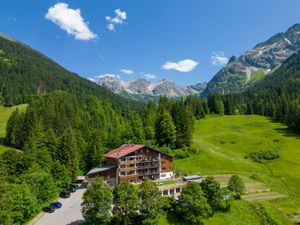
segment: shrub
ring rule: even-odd
[[[254,152],[249,153],[245,158],[248,158],[256,162],[260,162],[259,163],[263,160],[272,160],[276,159],[280,157],[279,150],[277,149],[271,149],[267,150]]]

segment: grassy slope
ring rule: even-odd
[[[4,139],[6,134],[6,128],[7,122],[12,112],[17,108],[19,108],[20,111],[25,111],[27,104],[21,104],[23,105],[15,106],[10,108],[6,108],[2,106],[0,106],[0,141]],[[2,145],[0,145],[0,146],[0,154],[10,148],[7,147]]]
[[[194,147],[201,149],[200,153],[189,158],[175,161],[175,167],[181,170],[185,173],[215,174],[230,173],[235,173],[240,174],[249,178],[254,173],[258,175],[265,184],[273,190],[290,196],[284,199],[274,200],[265,204],[268,210],[273,214],[277,216],[281,224],[288,224],[286,218],[300,212],[300,191],[299,187],[300,181],[300,137],[289,133],[285,125],[279,123],[275,123],[264,117],[258,116],[225,116],[223,117],[209,117],[197,123],[194,134]],[[247,210],[248,206],[246,202],[243,201],[234,203],[231,214],[218,214],[204,223],[207,224],[255,224],[255,222],[247,223],[247,217],[251,218],[251,212]],[[244,158],[249,152],[268,149],[277,147],[280,151],[280,159],[262,163],[256,163]],[[279,140],[279,142],[274,142],[274,140]],[[243,208],[242,213],[239,211]]]

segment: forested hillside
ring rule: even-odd
[[[0,35],[0,104],[5,105],[15,105],[29,102],[37,96],[43,95],[55,90],[64,90],[78,96],[85,94],[93,95],[105,101],[110,102],[113,106],[119,110],[123,110],[134,104],[129,101],[88,80],[68,71],[44,55],[21,43],[13,40],[4,36]]]

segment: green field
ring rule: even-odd
[[[259,116],[224,116],[222,117],[208,117],[198,122],[195,127],[193,142],[194,147],[200,150],[197,155],[193,155],[188,158],[175,161],[175,169],[179,169],[185,174],[199,174],[204,175],[227,174],[238,174],[243,176],[247,180],[251,182],[250,176],[255,174],[256,180],[251,180],[254,182],[258,181],[269,188],[272,191],[281,193],[289,197],[264,202],[265,207],[277,219],[280,224],[289,224],[288,219],[292,220],[295,216],[300,214],[300,136],[289,133],[285,125],[274,122],[267,118]],[[205,222],[205,224],[256,224],[255,219],[252,223],[246,221],[253,220],[246,201],[240,201],[234,203],[231,213],[225,214],[219,213]],[[245,158],[248,153],[255,151],[261,151],[275,148],[279,150],[281,158],[267,162],[257,163]],[[171,222],[172,218],[168,221],[165,217],[160,224],[177,224]]]
[[[25,111],[27,104],[22,104],[24,105],[20,105],[8,108],[1,106],[0,107],[0,144],[2,139],[3,140],[5,138],[6,132],[6,128],[7,122],[9,118],[13,111],[17,108],[19,108],[20,111]],[[1,145],[0,145],[0,154],[5,151],[9,149],[11,149],[5,146]]]

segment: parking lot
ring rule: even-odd
[[[56,211],[52,213],[45,213],[35,222],[31,224],[33,225],[75,225],[82,224],[83,222],[83,218],[81,212],[81,206],[83,193],[85,192],[86,188],[86,184],[81,184],[79,188],[76,192],[71,194],[70,198],[65,199],[61,198],[59,200],[62,204],[62,208],[54,210]]]

